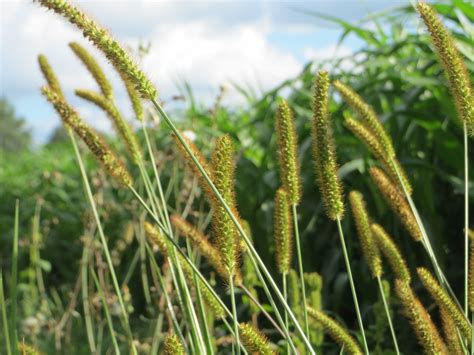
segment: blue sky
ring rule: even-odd
[[[397,6],[410,4],[409,0],[344,0],[282,1],[208,1],[190,0],[184,1],[162,0],[75,0],[76,4],[108,29],[125,45],[136,48],[140,40],[151,41],[151,51],[141,64],[156,84],[165,100],[178,93],[176,83],[182,78],[190,83],[198,100],[211,103],[221,84],[230,88],[225,98],[226,105],[238,105],[243,100],[231,87],[231,81],[263,90],[270,88],[289,77],[297,74],[307,61],[325,59],[338,55],[348,55],[361,44],[354,38],[349,38],[335,53],[335,45],[340,35],[340,28],[297,11],[305,9],[338,17],[355,23],[372,12]],[[128,106],[120,82],[101,55],[90,46],[73,27],[63,20],[28,0],[0,0],[0,48],[1,88],[0,95],[5,96],[12,102],[18,113],[26,119],[38,144],[46,141],[59,120],[38,92],[43,82],[36,60],[37,54],[42,53],[48,57],[71,101],[90,124],[102,130],[110,131],[110,124],[101,113],[86,103],[74,97],[73,90],[77,88],[96,88],[95,84],[67,46],[70,41],[77,41],[87,47],[99,60],[117,88],[118,101],[127,113]]]

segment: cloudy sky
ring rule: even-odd
[[[78,5],[101,24],[108,28],[120,42],[135,49],[141,41],[151,41],[150,53],[143,61],[142,66],[156,84],[164,100],[178,93],[177,84],[185,80],[190,83],[198,100],[209,103],[217,93],[220,85],[231,87],[232,82],[258,90],[265,90],[298,73],[307,61],[349,54],[361,44],[356,38],[350,38],[336,51],[335,45],[341,32],[337,27],[305,14],[301,10],[313,11],[338,17],[355,23],[372,12],[409,4],[409,0],[324,0],[302,1],[232,1],[220,0],[210,1],[190,0],[184,1],[160,0],[75,0]],[[27,121],[33,132],[36,143],[45,142],[59,121],[50,107],[39,94],[39,88],[43,83],[36,60],[38,54],[43,53],[48,57],[71,101],[91,124],[102,130],[110,130],[110,125],[99,111],[73,97],[74,88],[96,88],[95,84],[67,46],[70,41],[77,41],[90,49],[104,66],[117,88],[119,104],[127,106],[121,84],[100,54],[84,41],[79,32],[62,19],[29,0],[0,0],[0,69],[0,96],[6,96]],[[242,101],[237,92],[230,90],[226,97],[226,105],[236,105]]]

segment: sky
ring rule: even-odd
[[[140,43],[151,43],[150,51],[141,61],[141,66],[158,88],[161,99],[168,100],[179,93],[178,84],[185,81],[190,84],[198,101],[211,104],[223,84],[227,89],[224,104],[231,106],[242,104],[243,98],[231,87],[233,83],[253,88],[257,92],[268,90],[287,78],[297,75],[308,61],[327,59],[336,56],[349,55],[362,44],[352,36],[339,47],[335,47],[341,32],[337,26],[317,19],[301,10],[323,13],[356,23],[372,12],[409,4],[409,0],[329,0],[295,1],[246,0],[236,1],[216,0],[212,1],[190,0],[74,0],[76,4],[98,22],[110,30],[116,39],[129,48],[136,49]],[[118,103],[126,114],[131,114],[124,90],[116,74],[100,53],[89,44],[74,27],[58,16],[29,0],[0,0],[0,96],[5,96],[14,106],[18,114],[25,119],[33,134],[35,144],[45,143],[60,120],[38,91],[44,82],[37,65],[38,53],[46,55],[58,76],[69,100],[92,126],[104,131],[111,131],[111,125],[101,112],[74,96],[74,89],[81,88],[97,90],[97,86],[67,45],[74,40],[87,48],[98,60],[116,88]]]

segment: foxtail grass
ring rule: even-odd
[[[185,349],[179,338],[174,334],[168,334],[166,337],[164,344],[163,354],[166,355],[185,355],[186,353]]]
[[[272,355],[277,354],[270,347],[267,339],[263,333],[251,325],[247,323],[240,323],[239,328],[240,336],[245,346],[251,354]]]

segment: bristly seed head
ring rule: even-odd
[[[438,354],[447,355],[447,349],[440,335],[429,314],[414,293],[410,287],[409,284],[398,279],[395,279],[395,290],[403,306],[406,316],[410,322],[418,340],[418,342],[423,348],[425,354]]]
[[[398,217],[401,223],[402,223],[414,240],[418,242],[422,240],[422,235],[411,209],[404,196],[397,187],[380,168],[372,167],[369,171],[373,182],[375,183],[389,205]]]
[[[293,229],[291,221],[291,208],[287,192],[283,188],[279,188],[275,194],[274,209],[274,232],[276,252],[276,261],[278,272],[282,274],[287,274],[290,270],[292,258],[293,234]]]
[[[134,84],[136,88],[144,98],[155,99],[157,95],[156,88],[134,62],[130,56],[108,32],[97,24],[76,7],[72,6],[65,0],[36,0],[43,6],[66,18],[69,22],[73,24],[81,30],[85,38],[89,39],[97,48],[101,50],[118,71],[122,73],[130,79]]]
[[[132,186],[132,180],[131,176],[125,167],[116,157],[112,151],[92,128],[86,125],[70,105],[66,101],[62,96],[53,91],[47,87],[43,87],[42,92],[49,102],[51,102],[65,125],[73,130],[84,142],[88,147],[92,153],[104,166],[107,172],[114,177],[124,185],[127,186]]]
[[[342,187],[337,174],[337,166],[334,139],[329,114],[329,99],[328,95],[329,83],[329,75],[326,71],[321,71],[316,75],[313,104],[313,116],[312,131],[313,157],[315,164],[317,179],[328,217],[333,220],[344,217],[344,207]]]
[[[38,57],[38,60],[42,73],[48,84],[49,89],[55,93],[59,96],[64,97],[64,95],[58,80],[54,72],[47,59],[44,55],[40,54]]]
[[[297,148],[297,137],[294,119],[291,110],[286,101],[282,100],[278,106],[276,116],[276,123],[277,149],[280,171],[280,176],[282,184],[288,195],[289,202],[292,204],[298,204],[301,196],[301,187]]]
[[[184,355],[186,354],[185,349],[179,338],[174,334],[168,334],[165,339],[164,344],[163,355]]]
[[[349,194],[349,199],[360,242],[361,247],[373,277],[376,278],[382,276],[382,265],[378,248],[373,238],[370,223],[370,219],[366,209],[365,202],[361,193],[357,191],[351,191]]]
[[[455,46],[452,36],[442,24],[432,6],[420,1],[417,6],[417,8],[430,34],[440,60],[446,72],[450,85],[451,92],[454,98],[459,118],[462,122],[466,124],[469,134],[474,137],[474,91],[471,85],[470,76],[460,54]]]
[[[269,355],[274,355],[277,353],[272,350],[268,344],[268,340],[264,334],[259,330],[255,328],[251,325],[247,323],[241,323],[239,326],[239,334],[241,338],[243,343],[249,352],[250,354]]]
[[[396,244],[384,229],[383,227],[377,224],[372,224],[371,227],[376,243],[379,249],[383,254],[387,260],[391,268],[397,279],[399,279],[409,284],[411,281],[411,275],[405,260],[402,255]]]

